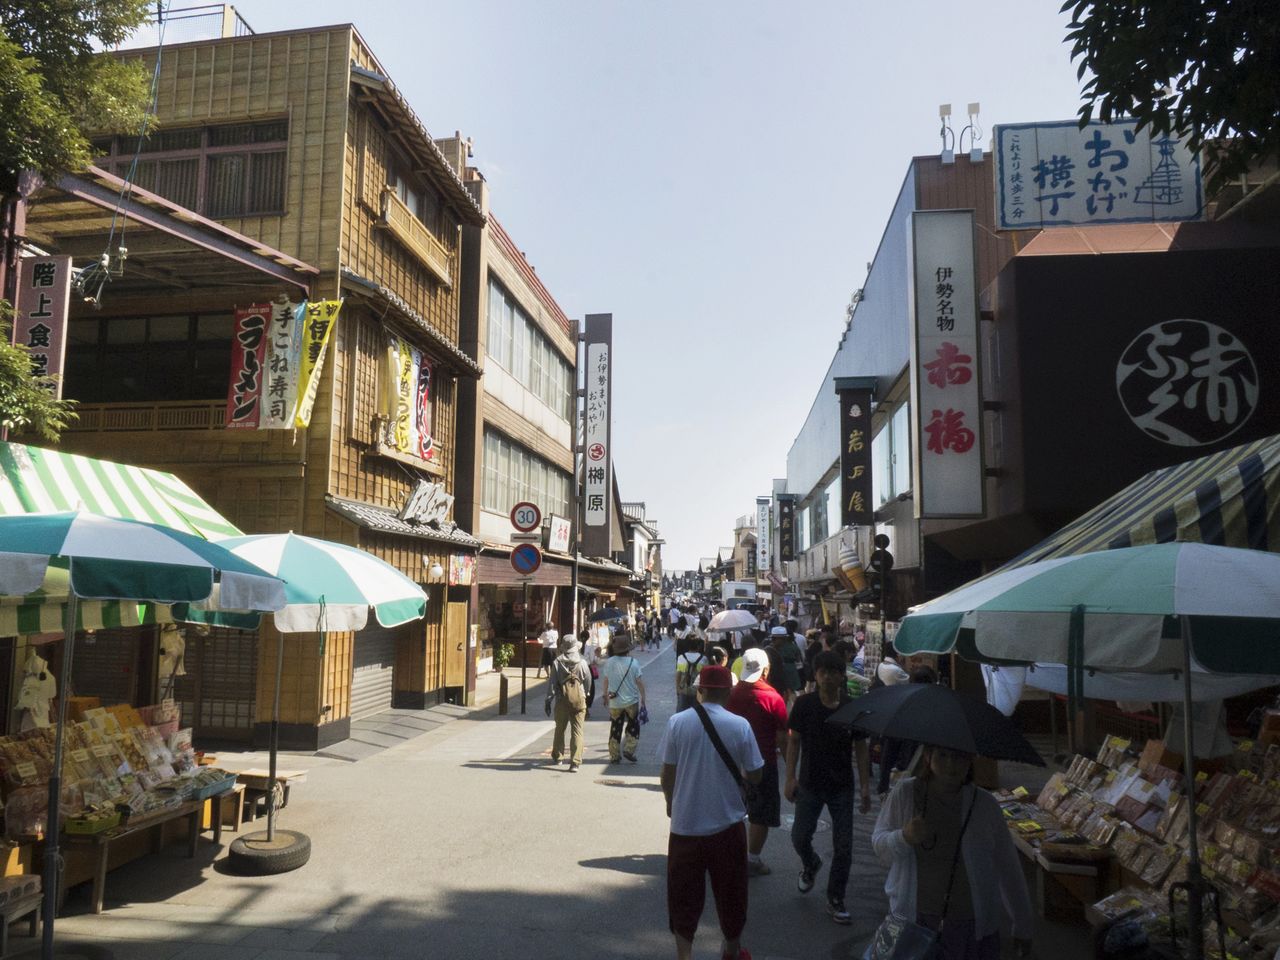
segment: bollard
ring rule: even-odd
[[[508,714],[508,678],[504,673],[500,678],[498,709],[499,716]]]

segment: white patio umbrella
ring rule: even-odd
[[[283,582],[225,549],[196,536],[156,524],[108,517],[81,510],[68,513],[0,515],[0,596],[26,596],[40,591],[46,582],[50,565],[67,570],[63,655],[55,736],[55,756],[50,776],[45,859],[42,958],[52,960],[56,898],[59,885],[59,801],[67,691],[71,671],[79,600],[136,600],[169,604],[207,602],[217,591],[219,602],[239,610],[272,611],[285,606]]]

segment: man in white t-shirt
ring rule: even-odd
[[[540,677],[545,669],[549,678],[555,660],[558,655],[558,650],[560,635],[551,622],[546,622],[544,631],[538,636],[542,647],[540,662],[536,677]]]
[[[746,809],[736,778],[713,742],[705,723],[711,724],[742,779],[753,784],[761,782],[764,763],[749,722],[723,708],[732,688],[733,676],[724,666],[705,666],[697,678],[698,705],[671,716],[660,750],[663,762],[661,782],[671,823],[668,850],[667,891],[669,924],[676,940],[678,960],[690,960],[692,943],[704,905],[706,878],[709,873],[724,941],[719,956],[733,960],[750,957],[739,945],[746,918],[748,892]]]

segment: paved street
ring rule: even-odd
[[[241,878],[221,871],[221,856],[206,840],[196,861],[186,860],[180,844],[109,874],[106,913],[88,914],[86,887],[73,892],[58,927],[60,944],[95,945],[116,957],[143,960],[300,960],[523,957],[670,957],[674,951],[665,920],[663,871],[667,825],[658,780],[657,748],[664,722],[673,705],[673,654],[640,655],[646,667],[652,720],[642,734],[638,765],[607,766],[607,726],[598,707],[589,722],[586,761],[577,776],[547,765],[552,728],[541,712],[541,693],[531,696],[528,717],[465,717],[357,763],[314,757],[289,757],[285,765],[309,769],[308,782],[295,789],[281,824],[312,836],[314,856],[302,870],[274,878]],[[855,871],[849,898],[855,925],[836,927],[824,914],[821,887],[804,897],[794,890],[798,862],[785,835],[772,836],[764,853],[776,872],[752,881],[751,919],[744,939],[756,958],[848,957],[879,920],[884,902],[879,869],[872,864],[867,838],[871,818],[859,818]],[[720,940],[709,905],[695,955],[713,957]]]

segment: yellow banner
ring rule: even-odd
[[[295,427],[304,428],[309,425],[317,393],[328,343],[343,301],[338,300],[305,303],[305,311],[303,319],[303,347],[301,360],[299,401],[295,419]]]

